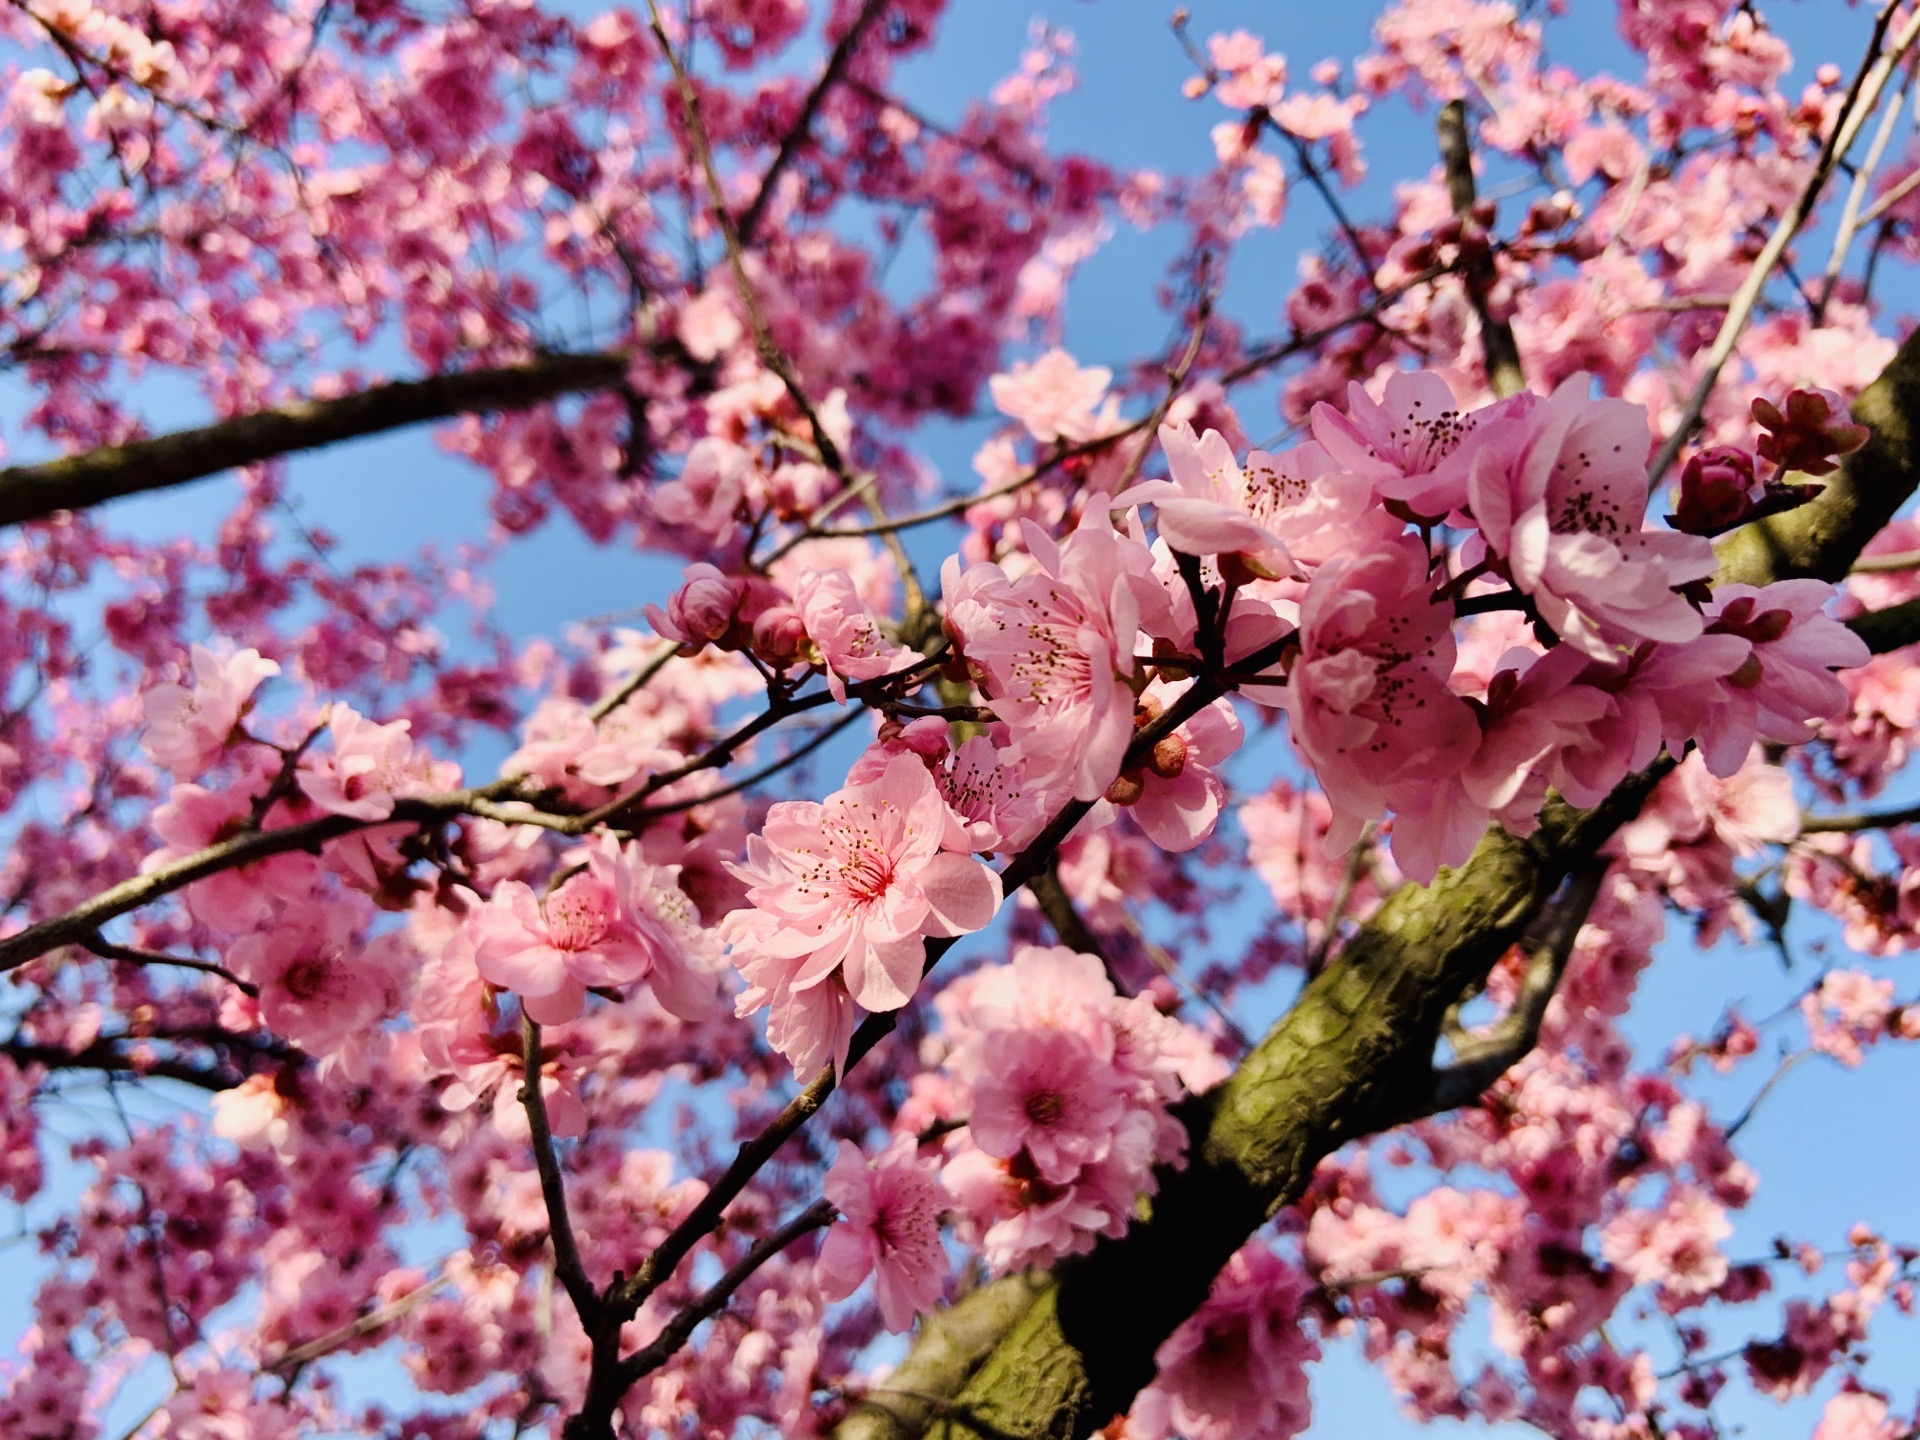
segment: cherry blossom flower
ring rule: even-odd
[[[1291,671],[1286,704],[1294,738],[1308,758],[1334,806],[1337,819],[1328,843],[1338,852],[1350,844],[1364,820],[1384,814],[1397,790],[1417,786],[1457,768],[1461,752],[1472,745],[1476,731],[1472,710],[1446,686],[1455,652],[1449,607],[1431,601],[1426,554],[1417,540],[1405,535],[1386,545],[1337,555],[1316,572],[1300,609],[1301,656]]]
[[[147,753],[181,780],[191,780],[203,774],[224,752],[260,681],[280,673],[280,666],[249,647],[224,659],[197,644],[191,650],[192,687],[165,683],[149,689],[143,700],[148,727],[141,741]]]
[[[859,595],[852,577],[841,571],[810,571],[801,579],[795,593],[796,606],[807,635],[817,649],[835,700],[846,703],[845,681],[873,679],[910,667],[918,657],[911,650],[885,639],[877,618]]]
[[[1097,800],[1118,773],[1133,732],[1132,709],[1126,698],[1143,611],[1151,620],[1165,616],[1170,606],[1152,574],[1152,560],[1144,545],[1111,529],[1106,496],[1088,500],[1084,520],[1062,546],[1032,525],[1024,532],[1039,569],[1011,581],[999,565],[977,565],[962,573],[952,561],[945,577],[949,632],[957,637],[967,661],[982,672],[990,706],[1008,725],[1019,761],[1033,784],[1070,783],[1075,799]]]
[[[1709,576],[1715,563],[1711,547],[1700,537],[1645,529],[1647,426],[1643,409],[1617,400],[1588,400],[1586,376],[1574,376],[1551,395],[1475,435],[1467,497],[1481,537],[1520,591],[1530,596],[1560,639],[1596,659],[1610,658],[1621,644],[1646,639],[1682,643],[1701,634],[1701,617],[1673,588]]]
[[[1406,503],[1417,514],[1439,518],[1461,508],[1467,501],[1467,468],[1454,458],[1464,439],[1484,423],[1505,413],[1507,406],[1476,412],[1463,411],[1447,381],[1436,373],[1392,373],[1385,382],[1382,401],[1375,402],[1357,382],[1349,386],[1346,413],[1322,401],[1312,411],[1313,437],[1340,468],[1365,476],[1380,495]]]
[[[734,870],[748,885],[751,910],[732,912],[722,928],[742,972],[768,961],[786,962],[788,988],[801,992],[839,973],[853,1001],[870,1010],[897,1010],[919,986],[925,937],[966,933],[987,925],[1000,905],[999,877],[970,856],[966,828],[946,805],[925,766],[914,755],[895,756],[877,780],[844,788],[823,803],[783,802],[771,808],[761,836],[751,839],[747,864]],[[780,924],[770,931],[746,917],[772,916]]]
[[[1159,536],[1175,549],[1193,556],[1234,554],[1246,556],[1274,577],[1296,570],[1282,540],[1254,518],[1249,509],[1247,480],[1224,438],[1214,429],[1197,438],[1189,425],[1162,424],[1158,436],[1172,475],[1171,480],[1142,482],[1113,498],[1116,505],[1154,503]]]
[[[384,725],[373,722],[346,705],[331,706],[328,726],[331,748],[324,753],[303,757],[299,771],[300,790],[322,811],[363,820],[383,820],[392,814],[396,799],[450,789],[459,781],[459,766],[437,760],[425,751],[417,751],[408,735],[412,723],[402,719]]]
[[[993,375],[988,384],[995,407],[1023,424],[1035,440],[1046,443],[1058,440],[1072,442],[1089,440],[1107,428],[1106,417],[1095,413],[1112,380],[1112,371],[1105,367],[1080,368],[1066,351],[1053,348],[1034,361],[1015,364],[1009,373]]]
[[[1124,1109],[1124,1095],[1110,1062],[1100,1057],[1082,1036],[1059,1030],[1008,1029],[989,1032],[984,1043],[982,1072],[975,1082],[969,1129],[980,1149],[997,1158],[1010,1160],[1024,1151],[1041,1178],[1056,1184],[1073,1179],[1083,1165],[1103,1159],[1112,1142],[1112,1132]]]
[[[814,1269],[827,1299],[846,1299],[871,1274],[875,1282],[875,1296],[888,1329],[897,1332],[910,1329],[915,1315],[929,1311],[940,1298],[949,1263],[940,1241],[939,1215],[944,1205],[935,1162],[919,1160],[913,1137],[902,1135],[870,1163],[852,1143],[841,1140],[838,1157],[824,1179],[824,1193],[841,1214],[821,1245]]]

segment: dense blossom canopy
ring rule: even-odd
[[[1618,0],[1626,73],[1586,73],[1548,59],[1563,5],[1387,0],[1364,52],[1294,73],[1284,36],[1172,26],[1202,165],[1175,175],[1063,151],[1047,124],[1078,76],[1071,36],[1037,24],[1015,69],[956,118],[923,113],[908,81],[939,49],[943,0],[729,0],[621,9],[530,0],[14,0],[0,9],[0,361],[10,375],[0,487],[0,1198],[35,1253],[0,1380],[0,1434],[18,1440],[988,1435],[1281,1440],[1310,1427],[1322,1354],[1354,1344],[1414,1418],[1518,1422],[1568,1440],[1714,1440],[1735,1394],[1826,1440],[1898,1440],[1920,1428],[1920,1397],[1870,1365],[1884,1309],[1911,1310],[1918,1252],[1874,1225],[1743,1251],[1735,1222],[1765,1181],[1735,1142],[1786,1068],[1920,1036],[1896,956],[1920,945],[1920,810],[1899,808],[1920,723],[1920,525],[1899,517],[1919,475],[1920,367],[1882,293],[1920,254],[1920,144],[1909,139],[1920,10],[1847,10],[1849,55],[1796,56],[1757,6],[1725,0]],[[491,507],[487,543],[361,556],[300,519],[294,452],[425,421]],[[554,637],[506,633],[490,611],[486,561],[557,526],[653,559],[630,612]],[[1066,344],[1076,273],[1124,226],[1169,236],[1162,352],[1093,363]],[[1690,1037],[1645,1009],[1645,972],[1729,937],[1789,961],[1784,1004]],[[1439,148],[1364,214],[1373,120],[1437,115]],[[160,529],[107,502],[228,472],[211,531]],[[1277,320],[1227,303],[1245,272],[1295,274]],[[968,422],[974,476],[937,470],[950,422]],[[1707,1077],[1744,1079],[1753,1104],[1725,1114]]]

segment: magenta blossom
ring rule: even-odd
[[[940,1298],[949,1263],[940,1241],[940,1214],[944,1204],[935,1162],[919,1160],[914,1137],[903,1135],[870,1163],[852,1143],[841,1140],[838,1157],[824,1178],[824,1194],[841,1214],[822,1243],[814,1268],[823,1295],[830,1300],[845,1299],[871,1274],[875,1280],[875,1296],[888,1329],[898,1332],[910,1329],[916,1315],[931,1310]]]

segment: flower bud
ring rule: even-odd
[[[1670,520],[1675,529],[1691,535],[1714,536],[1747,521],[1754,509],[1755,469],[1752,455],[1736,447],[1718,446],[1699,451],[1688,459],[1682,471],[1677,508]]]
[[[1122,773],[1109,786],[1105,798],[1118,806],[1131,806],[1139,800],[1144,792],[1144,781],[1140,769],[1134,769]]]
[[[798,609],[791,605],[777,605],[768,608],[754,621],[752,629],[752,650],[757,657],[778,669],[793,663],[809,639]]]
[[[1786,469],[1820,477],[1838,468],[1838,458],[1862,447],[1870,434],[1867,427],[1852,423],[1841,397],[1826,389],[1804,388],[1790,391],[1779,408],[1763,397],[1754,399],[1750,412],[1763,431],[1757,446],[1759,456]]]

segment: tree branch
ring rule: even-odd
[[[1437,124],[1439,146],[1453,209],[1467,229],[1462,244],[1482,243],[1485,250],[1463,265],[1467,292],[1480,324],[1489,387],[1496,396],[1505,397],[1527,389],[1517,344],[1510,323],[1493,315],[1489,295],[1498,278],[1489,240],[1479,234],[1472,213],[1477,199],[1465,102],[1456,98],[1442,107]]]
[[[683,1347],[699,1324],[723,1308],[735,1291],[765,1263],[797,1239],[832,1222],[839,1213],[829,1201],[821,1198],[759,1241],[709,1289],[678,1312],[652,1342],[621,1362],[620,1375],[626,1387],[661,1367]]]
[[[1605,859],[1596,856],[1577,868],[1532,941],[1528,966],[1512,1008],[1502,1019],[1454,1045],[1454,1061],[1435,1072],[1431,1094],[1421,1112],[1436,1113],[1472,1103],[1536,1046],[1544,1016],[1562,978],[1576,938],[1597,897],[1609,865]]]
[[[832,1440],[909,1440],[920,1435],[1017,1321],[1054,1282],[1046,1272],[1032,1271],[1007,1275],[978,1288],[952,1306],[928,1317],[908,1356],[846,1416],[833,1432]]]
[[[888,0],[868,0],[831,51],[818,79],[810,91],[798,117],[783,136],[775,155],[761,179],[754,197],[737,222],[737,234],[741,245],[751,246],[781,178],[811,136],[812,125],[831,90],[841,81],[862,39],[887,6]]]
[[[523,1015],[523,1073],[520,1097],[529,1121],[530,1137],[548,1219],[555,1260],[555,1271],[575,1308],[584,1330],[591,1336],[598,1332],[602,1308],[599,1293],[585,1270],[567,1208],[564,1179],[560,1171],[541,1086],[542,1060],[540,1025]]]
[[[525,408],[565,393],[613,386],[624,377],[628,360],[618,353],[544,355],[523,364],[381,384],[330,400],[298,401],[165,436],[99,447],[55,460],[0,469],[0,526],[23,524],[130,495],[164,489],[291,453],[461,414]]]

